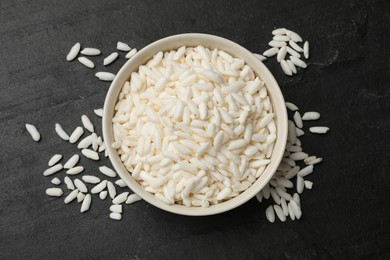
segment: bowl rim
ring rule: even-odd
[[[103,136],[110,161],[114,168],[118,174],[132,191],[150,204],[163,210],[180,215],[195,216],[204,216],[217,214],[231,210],[243,204],[254,197],[269,181],[275,173],[278,166],[281,162],[287,141],[288,124],[287,113],[283,95],[278,84],[272,74],[264,64],[259,60],[248,50],[237,43],[222,37],[208,34],[198,33],[186,33],[184,34],[177,34],[163,38],[151,43],[140,50],[122,66],[111,84],[106,96],[104,104],[102,122]],[[113,139],[112,118],[117,100],[124,83],[130,76],[131,72],[135,71],[155,54],[159,51],[164,51],[177,49],[181,46],[185,45],[189,47],[200,45],[210,48],[210,44],[216,48],[221,45],[221,49],[239,58],[245,57],[244,61],[248,64],[255,64],[250,66],[255,73],[265,83],[274,111],[277,124],[277,138],[274,144],[274,149],[271,156],[271,161],[257,180],[246,190],[230,200],[206,208],[198,207],[189,207],[177,204],[167,205],[145,190],[131,175],[124,166],[117,153],[111,146]],[[176,45],[169,48],[163,47],[171,44]]]

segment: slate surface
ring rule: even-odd
[[[389,84],[390,5],[388,1],[335,1],[152,1],[148,0],[118,1],[22,1],[1,0],[0,5],[0,160],[1,170],[0,193],[0,259],[252,259],[273,258],[312,259],[390,258],[390,213],[388,198],[390,180],[389,167],[390,97]],[[322,119],[317,123],[329,126],[332,130],[325,136],[306,134],[302,139],[304,149],[311,154],[322,156],[324,161],[308,179],[314,181],[314,189],[302,195],[303,215],[301,221],[270,224],[265,219],[264,211],[270,202],[259,204],[255,199],[228,213],[209,217],[183,217],[164,212],[142,202],[124,208],[123,221],[117,222],[108,219],[110,202],[94,197],[91,211],[81,215],[77,203],[66,205],[60,200],[48,198],[43,191],[51,186],[50,179],[41,176],[47,162],[53,153],[63,153],[67,159],[76,151],[75,147],[60,140],[54,132],[54,122],[60,122],[68,132],[81,124],[80,115],[87,113],[101,134],[100,120],[93,115],[93,109],[101,107],[109,84],[96,79],[93,74],[102,68],[103,56],[92,58],[97,64],[97,69],[89,70],[76,62],[66,62],[65,57],[71,46],[78,41],[85,46],[99,47],[106,56],[113,51],[118,40],[127,42],[138,49],[164,36],[187,32],[203,32],[219,35],[237,42],[251,51],[260,53],[266,49],[272,30],[277,27],[287,27],[300,33],[311,45],[311,55],[308,69],[291,78],[284,75],[275,59],[265,62],[279,83],[287,100],[296,103],[302,111],[321,111]],[[40,143],[33,142],[23,126],[27,122],[36,124],[43,137]],[[97,164],[82,158],[80,163],[87,168],[87,173],[97,174]],[[124,54],[106,70],[116,72],[125,61]],[[306,133],[309,126],[316,123],[305,124]],[[63,179],[64,173],[56,174]]]

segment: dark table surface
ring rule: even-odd
[[[1,170],[0,193],[0,259],[185,259],[251,259],[274,258],[313,259],[390,258],[390,212],[388,196],[390,187],[389,158],[390,111],[389,56],[390,36],[390,1],[336,1],[163,1],[138,0],[126,1],[53,1],[1,0],[0,5],[0,160]],[[102,106],[109,84],[93,77],[97,70],[107,70],[115,73],[126,60],[123,53],[117,61],[105,69],[101,63],[104,56],[114,51],[117,41],[123,41],[138,49],[162,37],[185,32],[202,32],[222,36],[237,42],[253,52],[263,53],[272,36],[271,31],[278,27],[286,27],[298,32],[312,44],[308,70],[302,70],[294,77],[286,77],[274,58],[265,62],[279,83],[286,99],[297,104],[302,112],[312,110],[322,112],[320,122],[305,124],[305,131],[311,125],[319,123],[330,127],[331,131],[325,136],[307,134],[301,139],[306,152],[324,157],[324,161],[308,179],[314,181],[314,189],[301,195],[303,215],[300,221],[270,224],[263,213],[270,202],[259,203],[254,199],[231,212],[209,217],[187,217],[170,214],[142,202],[124,208],[123,221],[109,220],[109,200],[102,201],[94,196],[90,211],[80,215],[78,203],[65,205],[61,199],[53,199],[45,196],[45,189],[52,186],[50,179],[41,175],[53,153],[61,153],[67,158],[76,152],[76,148],[58,138],[54,131],[54,123],[59,122],[69,131],[81,124],[80,116],[85,113],[91,118],[101,134],[100,120],[92,114],[94,109]],[[71,63],[65,61],[65,57],[74,42],[101,49],[104,55],[93,59],[97,64],[97,69],[91,71],[75,61]],[[24,128],[25,123],[35,124],[43,135],[39,144],[33,141]],[[80,163],[86,167],[86,173],[97,174],[97,165],[109,164],[107,158],[98,163],[82,158]],[[63,179],[63,172],[56,175]]]

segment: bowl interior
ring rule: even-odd
[[[253,56],[252,53],[241,46],[227,39],[212,35],[191,33],[171,36],[157,41],[140,50],[136,55],[126,62],[117,74],[111,85],[106,97],[104,105],[103,124],[103,136],[106,143],[110,161],[119,175],[134,192],[149,203],[164,210],[177,214],[198,216],[215,214],[227,211],[236,207],[244,203],[255,196],[268,182],[276,170],[282,158],[284,152],[287,139],[287,112],[285,107],[284,98],[276,81],[270,72],[263,63]],[[188,47],[193,46],[202,45],[211,49],[217,48],[225,51],[238,58],[243,59],[247,63],[266,85],[276,118],[277,136],[270,163],[260,177],[255,181],[251,187],[236,197],[225,202],[205,208],[199,207],[188,207],[181,205],[167,205],[148,192],[133,179],[121,161],[115,149],[111,147],[114,139],[113,136],[112,119],[116,102],[124,82],[129,79],[131,72],[137,71],[139,66],[144,64],[158,52],[176,49],[184,45]]]

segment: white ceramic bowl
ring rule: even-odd
[[[218,214],[232,209],[238,207],[252,198],[267,184],[275,172],[282,158],[285,148],[287,137],[287,131],[288,127],[286,110],[283,96],[277,83],[273,76],[263,63],[253,56],[251,52],[234,42],[217,36],[205,34],[190,33],[176,35],[161,39],[145,47],[123,65],[111,85],[106,97],[104,105],[103,124],[103,136],[106,143],[110,161],[119,175],[129,187],[133,191],[146,201],[151,204],[159,208],[176,214],[197,216]],[[144,64],[158,52],[177,49],[183,45],[188,46],[193,46],[202,45],[211,49],[217,48],[225,51],[236,57],[244,60],[265,83],[276,115],[277,137],[270,163],[260,177],[255,181],[251,187],[234,198],[219,204],[210,206],[209,208],[195,207],[188,207],[181,205],[167,205],[148,192],[133,179],[121,161],[115,149],[111,147],[113,140],[113,132],[112,121],[115,105],[123,84],[129,79],[131,72],[137,71],[139,66]]]

